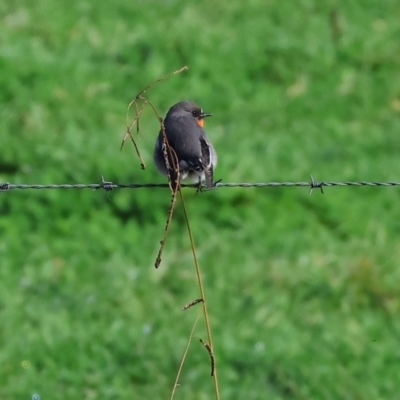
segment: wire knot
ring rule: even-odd
[[[109,191],[113,190],[113,186],[114,186],[112,182],[108,181],[105,181],[103,175],[101,177],[102,180],[101,184],[101,188],[105,190],[105,191]]]
[[[311,195],[313,190],[314,189],[318,188],[320,189],[322,194],[324,194],[323,189],[324,183],[319,181],[315,181],[312,175],[310,175],[310,181],[311,179],[310,186],[310,190],[309,195]]]
[[[8,191],[9,189],[10,184],[8,183],[0,183],[0,191]]]

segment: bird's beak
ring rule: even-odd
[[[204,121],[203,119],[207,117],[212,116],[212,114],[208,113],[206,113],[202,112],[197,120],[198,125],[203,128],[204,126]]]
[[[205,113],[201,113],[199,119],[197,120],[197,124],[203,128],[204,126],[204,119],[202,118],[210,117],[213,115],[211,114]]]

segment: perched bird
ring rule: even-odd
[[[217,164],[217,155],[213,146],[207,137],[203,129],[204,123],[204,118],[211,116],[213,114],[205,113],[196,103],[189,101],[181,101],[170,108],[163,122],[163,129],[161,129],[156,142],[154,153],[154,160],[157,168],[162,174],[166,175],[170,174],[172,186],[176,187],[177,170],[174,166],[177,158],[179,170],[179,175],[181,180],[188,178],[194,183],[200,184],[205,181],[207,187],[213,187],[213,172]],[[174,156],[173,151],[176,155],[176,160]]]

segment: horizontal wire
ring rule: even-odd
[[[265,182],[253,183],[249,182],[229,183],[217,182],[212,189],[221,188],[249,188],[253,187],[257,188],[268,187],[310,187],[310,192],[314,189],[319,189],[322,191],[324,187],[352,186],[357,187],[365,186],[376,187],[400,186],[400,182],[391,181],[387,182],[350,181],[338,182],[329,182],[315,181],[312,176],[310,182]],[[95,184],[22,184],[0,183],[0,191],[6,191],[18,189],[90,189],[94,190],[103,189],[107,191],[114,189],[128,189],[151,188],[169,188],[169,183],[157,183],[117,184],[106,181],[102,178],[102,182]],[[200,186],[192,184],[181,184],[181,187],[186,187],[193,188],[198,190]],[[205,190],[210,190],[205,186],[201,186],[200,189]]]

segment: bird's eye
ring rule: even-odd
[[[200,114],[199,113],[198,110],[194,110],[193,112],[192,110],[192,115],[196,117]]]

